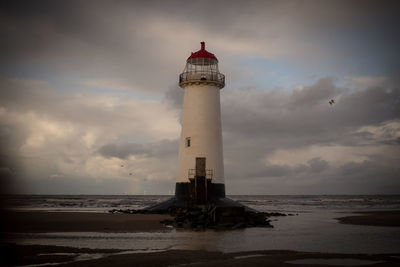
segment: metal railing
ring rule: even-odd
[[[196,170],[194,169],[189,169],[188,172],[188,178],[190,179],[194,179],[196,175]],[[208,169],[207,171],[206,169],[206,179],[208,180],[212,180],[213,176],[213,171],[212,169]]]
[[[209,169],[211,170],[206,170],[206,179],[211,180],[212,180],[213,176],[213,170]]]
[[[199,71],[195,72],[185,72],[180,74],[179,79],[179,85],[191,82],[213,82],[217,83],[223,87],[225,84],[225,75],[222,74],[218,72],[212,72]]]

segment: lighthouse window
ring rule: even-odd
[[[190,137],[187,137],[185,141],[186,147],[190,147],[191,145],[191,141]]]

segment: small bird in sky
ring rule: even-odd
[[[132,173],[129,173],[129,175],[132,175]]]
[[[330,105],[333,105],[335,102],[332,98],[329,102]]]
[[[121,165],[121,167],[124,167],[124,165]]]

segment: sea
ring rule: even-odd
[[[259,211],[285,213],[291,216],[271,217],[272,228],[249,228],[225,231],[207,230],[197,231],[171,228],[155,232],[114,233],[94,232],[24,233],[11,235],[13,241],[20,244],[31,244],[65,246],[81,248],[104,249],[120,249],[132,252],[151,252],[175,249],[185,249],[230,252],[266,250],[290,250],[316,252],[341,253],[400,253],[400,227],[363,226],[338,223],[336,218],[353,215],[360,211],[400,210],[400,195],[232,195],[227,197]],[[168,199],[172,196],[128,195],[11,195],[4,199],[9,208],[18,211],[67,212],[85,212],[104,213],[114,209],[140,209]]]

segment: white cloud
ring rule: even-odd
[[[130,156],[125,162],[126,167],[121,169],[121,159],[103,157],[97,153],[98,148],[108,143],[133,140],[143,143],[159,141],[178,138],[180,127],[176,117],[176,111],[172,109],[165,103],[153,100],[118,97],[101,93],[91,93],[66,95],[51,88],[48,84],[27,80],[14,81],[9,89],[14,91],[15,95],[8,95],[7,102],[2,101],[0,111],[0,124],[9,128],[3,134],[12,135],[18,130],[22,138],[15,143],[7,144],[15,149],[14,155],[8,155],[15,157],[18,165],[19,172],[23,172],[27,179],[41,180],[45,177],[56,177],[67,181],[74,177],[87,177],[95,180],[108,179],[128,179],[133,183],[139,179],[169,179],[168,170],[161,170],[160,166],[166,167],[166,159],[161,165],[158,159],[141,159],[138,165],[135,156]],[[26,95],[35,100],[27,104],[20,97]],[[129,175],[128,166],[135,167],[135,176]],[[7,79],[2,82],[11,85]],[[41,89],[42,84],[47,87]],[[45,93],[50,90],[50,94]]]
[[[366,88],[373,87],[382,87],[391,88],[393,85],[391,79],[390,79],[386,76],[376,76],[370,75],[368,76],[355,76],[345,77],[344,82],[345,86],[351,89],[356,90],[365,90]]]
[[[374,154],[381,151],[383,147],[357,147],[357,148],[345,146],[330,146],[313,145],[302,148],[288,149],[278,149],[269,155],[265,158],[266,162],[271,164],[295,166],[301,164],[306,164],[310,160],[314,158],[321,158],[329,162],[330,165],[340,166],[348,162],[354,162],[359,163],[369,159],[369,155]]]
[[[99,88],[103,88],[119,90],[135,90],[135,88],[129,83],[125,81],[115,80],[106,80],[102,79],[100,80],[88,80],[83,82],[82,84],[86,86],[94,87]]]
[[[366,140],[366,144],[371,141],[375,143],[389,144],[389,145],[399,141],[400,139],[400,120],[393,120],[387,121],[382,123],[378,125],[370,125],[361,127],[354,132],[357,134],[368,134],[368,139]]]
[[[371,189],[380,183],[372,177],[384,176],[388,185],[398,173],[393,160],[398,155],[400,102],[397,78],[389,77],[387,69],[397,65],[399,40],[392,22],[399,19],[385,10],[390,9],[387,3],[360,6],[356,3],[338,3],[263,1],[244,4],[239,1],[214,1],[211,6],[202,2],[160,2],[150,4],[143,2],[99,3],[66,1],[62,3],[47,3],[47,10],[36,4],[25,10],[11,4],[5,10],[0,30],[5,36],[0,64],[4,72],[0,78],[0,168],[23,183],[29,181],[33,193],[52,184],[51,192],[108,192],[99,188],[106,185],[116,192],[168,192],[167,187],[173,188],[180,126],[177,119],[182,90],[178,88],[177,77],[191,51],[199,50],[199,41],[205,41],[207,48],[221,60],[221,71],[227,75],[227,90],[221,90],[224,141],[227,181],[246,193],[271,188],[272,192],[293,192],[304,185],[313,185],[315,190],[334,187],[327,180],[368,177]],[[118,166],[120,161],[134,170],[134,177]],[[34,79],[7,78],[11,75],[17,77],[42,77]],[[336,98],[335,106],[328,105],[329,98]],[[368,24],[373,20],[377,23],[373,29]],[[344,189],[359,189],[353,184]],[[291,84],[299,85],[296,90],[291,90]],[[45,180],[59,174],[58,179]],[[321,77],[339,77],[321,79],[309,85]],[[232,83],[236,90],[228,90]]]

